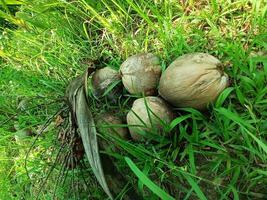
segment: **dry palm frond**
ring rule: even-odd
[[[62,109],[54,114],[45,124],[38,134],[35,140],[27,154],[25,161],[25,165],[28,175],[27,165],[27,161],[30,153],[39,137],[53,120],[60,115],[65,116],[61,123],[57,127],[58,131],[57,142],[53,151],[50,155],[54,155],[54,161],[50,164],[49,169],[44,169],[47,175],[39,184],[39,188],[37,198],[38,199],[54,169],[57,169],[57,174],[54,187],[53,198],[55,198],[57,190],[60,184],[64,184],[69,176],[71,177],[71,181],[72,189],[69,190],[70,194],[74,195],[78,200],[80,194],[79,190],[82,190],[78,187],[89,187],[83,172],[89,167],[84,162],[83,158],[85,153],[92,171],[98,182],[110,199],[114,199],[113,196],[118,195],[126,187],[128,187],[127,182],[123,175],[119,172],[113,163],[113,159],[102,153],[100,158],[98,143],[103,150],[105,150],[100,139],[98,142],[96,127],[93,116],[90,110],[90,99],[88,99],[87,88],[87,80],[89,75],[93,72],[93,68],[88,68],[84,73],[73,80],[68,86],[65,93],[65,103]],[[134,190],[130,189],[123,196],[124,199],[140,199]],[[82,174],[84,185],[78,184],[76,183],[79,181],[75,174],[78,170]],[[80,168],[77,170],[77,165]],[[102,162],[104,163],[102,168]]]

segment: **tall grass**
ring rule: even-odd
[[[69,80],[82,72],[91,62],[95,62],[97,67],[111,66],[117,70],[123,60],[133,54],[140,52],[153,52],[161,58],[163,68],[167,67],[176,57],[189,52],[207,52],[221,59],[225,64],[225,70],[231,78],[231,87],[224,91],[209,110],[201,113],[189,108],[175,110],[179,117],[165,129],[174,133],[160,143],[153,141],[145,143],[129,142],[116,139],[115,145],[121,148],[121,153],[105,152],[116,159],[119,167],[139,190],[145,199],[157,199],[158,193],[169,195],[177,199],[266,199],[267,195],[267,154],[266,150],[267,122],[267,115],[266,16],[267,7],[262,0],[255,1],[239,0],[234,2],[221,0],[203,1],[178,1],[164,0],[160,1],[106,0],[99,1],[87,0],[70,1],[50,0],[25,1],[14,16],[3,9],[0,13],[10,24],[15,24],[12,28],[2,28],[0,45],[1,67],[0,92],[0,117],[1,121],[0,132],[0,199],[32,199],[38,191],[40,184],[31,182],[26,175],[23,165],[25,153],[34,138],[27,136],[18,141],[18,134],[28,129],[34,132],[59,108],[59,104],[52,102],[63,95],[64,89]],[[53,194],[58,175],[56,171],[40,195],[42,199],[49,199],[55,195],[60,200],[67,196],[74,199],[90,198],[103,199],[104,194],[91,178],[91,190],[82,190],[82,183],[79,192],[70,193],[69,187],[72,183],[67,178],[66,185],[59,184],[57,192]],[[30,167],[34,181],[47,175],[47,155],[41,152],[49,152],[55,138],[55,131],[53,126],[38,142],[31,157]],[[133,97],[121,101],[118,107],[106,101],[102,109],[119,109],[123,112],[128,110]],[[67,176],[74,176],[77,183],[82,179],[81,174],[75,172]],[[91,173],[89,168],[87,174]]]

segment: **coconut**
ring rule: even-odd
[[[109,87],[114,83],[120,80],[121,80],[119,73],[119,72],[109,67],[106,67],[96,70],[92,77],[92,80],[93,92],[96,97],[102,97]],[[109,93],[108,97],[111,99],[115,99],[118,95],[120,88],[119,84],[118,86],[113,89]]]
[[[184,55],[178,58],[165,70],[160,79],[159,88],[159,94],[167,101],[173,105],[177,107],[190,107],[198,109],[202,109],[206,108],[208,104],[216,100],[217,96],[228,86],[228,76],[221,68],[221,62],[216,58],[206,53],[193,53]]]
[[[96,122],[97,126],[101,131],[115,135],[122,139],[126,139],[126,141],[129,137],[127,128],[123,127],[121,127],[119,126],[124,124],[121,118],[111,113],[104,113],[99,115]]]
[[[142,135],[152,131],[157,130],[159,133],[162,129],[162,122],[169,124],[172,120],[174,117],[174,115],[171,109],[161,98],[152,96],[148,96],[150,97],[140,98],[136,100],[135,100],[131,109],[128,113],[127,116],[127,123],[129,126],[129,130],[131,135],[134,140],[141,140],[144,138]]]
[[[102,133],[107,133],[112,135],[121,139],[128,140],[130,137],[127,128],[120,126],[124,124],[121,118],[111,113],[103,113],[98,116],[96,121],[97,127],[98,130]],[[99,142],[99,146],[102,150],[114,152],[118,152],[120,149],[118,146],[114,146],[112,143],[113,139],[105,140],[104,140],[100,138]]]
[[[125,61],[122,64],[120,68],[120,72],[122,76],[122,81],[124,86],[128,91],[129,93],[134,94],[141,94],[143,93],[148,96],[153,95],[157,93],[157,87],[159,79],[160,79],[161,71],[160,61],[159,58],[151,53],[142,53],[140,54],[134,55],[130,57]]]

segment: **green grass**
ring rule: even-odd
[[[41,184],[39,180],[47,175],[51,162],[50,148],[54,146],[56,131],[52,124],[48,130],[38,141],[30,155],[28,165],[31,176],[31,182],[27,177],[24,165],[25,154],[35,138],[25,135],[27,129],[36,133],[49,117],[53,115],[60,107],[62,103],[54,101],[61,98],[69,81],[83,72],[90,63],[95,63],[96,67],[110,66],[117,69],[128,56],[141,52],[152,52],[160,57],[163,70],[177,57],[188,52],[207,52],[217,57],[225,63],[225,71],[230,75],[231,85],[220,96],[215,104],[208,111],[202,112],[187,108],[175,110],[179,117],[166,128],[166,133],[172,132],[171,136],[156,142],[152,139],[145,143],[131,142],[115,139],[113,143],[121,148],[121,152],[105,152],[116,159],[118,166],[145,199],[157,199],[159,194],[172,196],[176,199],[267,199],[267,61],[266,54],[267,48],[266,5],[263,0],[238,0],[233,2],[221,0],[199,1],[180,1],[164,0],[160,1],[106,0],[99,1],[87,0],[70,1],[50,0],[24,1],[14,16],[1,6],[0,16],[10,24],[1,27],[0,52],[1,60],[0,83],[0,199],[31,199],[36,195]],[[107,198],[92,177],[86,175],[86,181],[92,183],[85,190],[82,176],[93,173],[88,168],[83,174],[78,170],[71,170],[66,179],[65,184],[57,184],[61,170],[57,167],[50,177],[47,184],[40,193],[40,199],[52,199],[55,186],[59,187],[54,195],[59,199],[84,199],[89,198],[102,199]],[[116,107],[107,101],[94,102],[93,114],[104,111],[115,110],[122,116],[129,110],[134,97],[121,100]],[[111,137],[104,134],[104,138]],[[79,186],[73,188],[74,183]]]

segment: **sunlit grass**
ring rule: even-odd
[[[191,109],[176,109],[178,117],[171,127],[173,133],[161,143],[150,140],[146,143],[128,142],[113,138],[115,145],[120,146],[121,152],[105,152],[117,159],[119,167],[145,198],[157,199],[156,195],[145,186],[150,181],[177,199],[266,199],[267,195],[267,155],[266,151],[267,121],[267,103],[266,14],[267,7],[263,0],[251,1],[244,0],[232,1],[215,0],[207,1],[177,1],[165,0],[161,1],[105,0],[96,2],[92,0],[65,1],[53,0],[35,0],[21,6],[15,16],[9,13],[3,16],[14,26],[1,29],[0,52],[1,59],[0,102],[0,199],[30,199],[37,194],[39,185],[31,183],[26,174],[24,166],[25,154],[34,138],[27,136],[17,143],[16,136],[19,131],[29,129],[35,132],[61,106],[55,100],[62,96],[69,80],[81,73],[91,62],[95,62],[97,67],[111,66],[116,69],[130,55],[141,52],[152,52],[160,57],[163,68],[167,67],[176,57],[188,52],[207,52],[221,59],[225,64],[225,71],[229,74],[231,81],[230,88],[224,91],[213,106],[207,112],[201,112]],[[53,127],[44,136],[40,138],[30,159],[29,166],[34,172],[34,180],[44,177],[47,172],[46,154],[41,154],[51,147],[55,138],[55,131]],[[96,113],[102,110],[120,110],[122,116],[130,108],[133,97],[120,100],[118,107],[104,101],[102,108],[96,107],[91,110]],[[84,194],[73,193],[71,198],[88,197],[89,190],[92,198],[103,199],[103,193],[92,180],[92,189],[86,190]],[[52,198],[58,170],[41,193],[40,199]],[[67,180],[65,186],[59,185],[56,196],[63,199],[70,192],[68,186],[72,182]],[[143,172],[141,180],[139,170],[131,171],[124,157],[131,157],[131,164]],[[107,140],[112,136],[103,135]],[[79,181],[78,171],[75,181]]]

